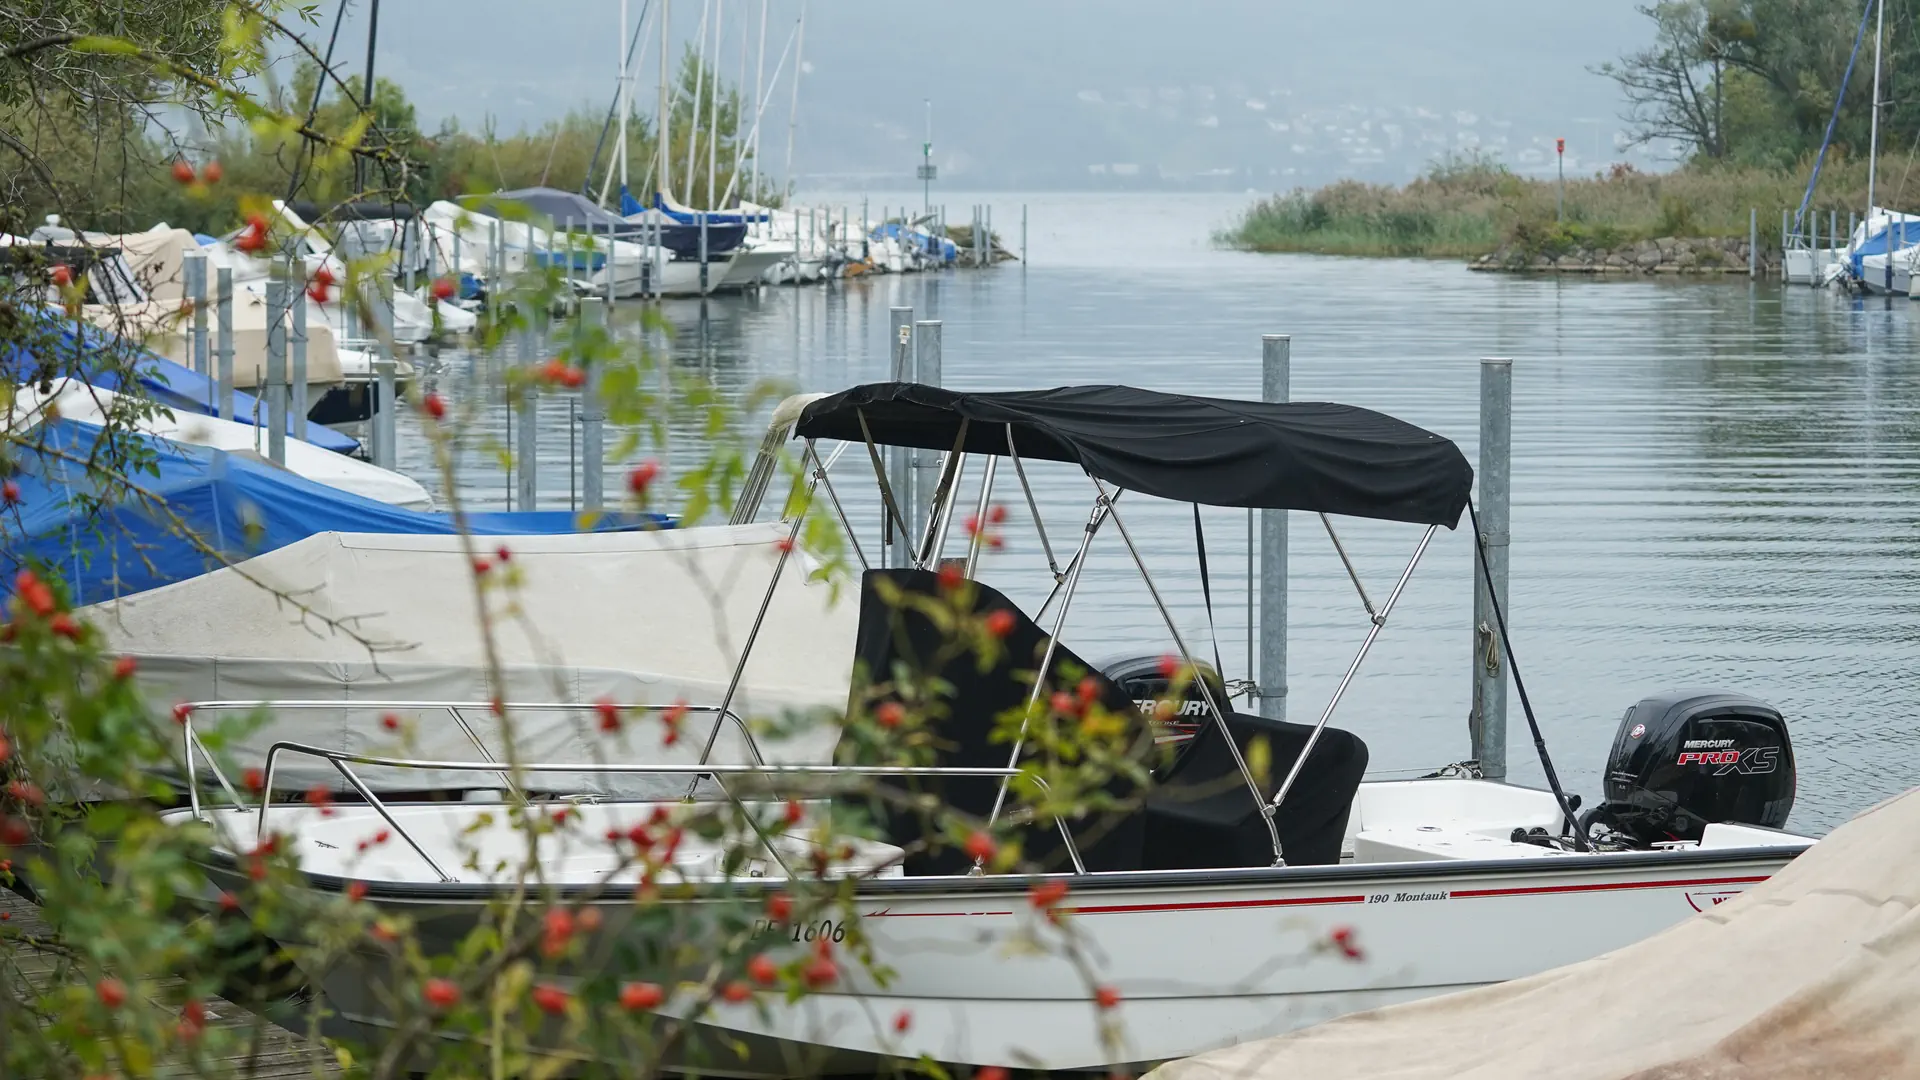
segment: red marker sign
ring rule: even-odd
[[[1565,150],[1565,138],[1556,138],[1556,153],[1563,155]]]

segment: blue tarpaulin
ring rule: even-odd
[[[16,386],[36,379],[44,361],[50,377],[70,376],[107,390],[121,391],[125,359],[131,350],[138,387],[127,391],[150,398],[173,411],[216,416],[218,407],[213,380],[105,331],[44,311],[37,315],[45,320],[46,339],[54,355],[37,357],[17,343],[0,344],[0,374]],[[336,452],[351,453],[359,448],[357,441],[321,425],[308,424],[308,442]],[[241,424],[268,413],[251,395],[235,390],[233,419]]]
[[[121,431],[114,441],[152,455],[154,472],[140,466],[127,479],[135,485],[106,506],[88,507],[109,484],[85,462],[101,444],[101,427],[63,418],[42,424],[15,453],[13,479],[20,489],[19,503],[0,516],[0,598],[11,593],[16,570],[30,563],[62,578],[74,604],[96,603],[190,578],[323,532],[449,534],[456,531],[451,514],[405,510],[320,484],[245,456]],[[566,511],[467,514],[469,532],[490,536],[581,532],[579,515]],[[594,531],[617,531],[668,526],[672,520],[656,515],[602,515]]]

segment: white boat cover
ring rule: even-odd
[[[302,477],[391,505],[418,510],[433,510],[433,496],[411,477],[290,437],[286,440],[284,468]],[[197,414],[162,411],[139,421],[134,428],[142,433],[181,443],[255,455],[263,459],[268,449],[266,428]],[[73,379],[56,380],[50,394],[41,394],[36,386],[16,386],[10,428],[17,430],[54,415],[91,424],[104,425],[119,395]]]
[[[1645,941],[1599,957],[1503,984],[1348,1016],[1292,1034],[1213,1051],[1160,1067],[1147,1080],[1280,1080],[1354,1078],[1377,1080],[1535,1080],[1705,1080],[1920,1076],[1920,826],[1920,788],[1870,809],[1819,842],[1772,878]]]
[[[239,743],[235,759],[257,763],[276,739],[391,754],[403,745],[379,720],[396,701],[491,701],[471,569],[456,536],[321,533],[229,568],[92,608],[87,612],[104,630],[108,648],[137,657],[143,688],[157,708],[181,701],[264,700],[354,703],[351,707],[280,711]],[[482,553],[506,545],[521,584],[489,589],[507,702],[590,704],[603,696],[632,705],[719,705],[770,583],[787,525],[765,523],[644,532],[568,534],[484,539]],[[745,719],[845,707],[852,669],[858,602],[825,580],[808,580],[817,566],[797,550],[786,563],[731,709]],[[661,722],[651,716],[631,722],[624,740],[601,734],[592,709],[509,710],[520,761],[690,763],[697,760],[712,713],[691,715],[677,744],[663,747]],[[476,761],[476,749],[445,710],[393,709],[416,719],[416,738],[402,757]],[[649,798],[685,785],[656,776],[553,774],[544,788]],[[783,738],[757,734],[758,747],[769,761],[828,762],[839,727],[815,722]],[[368,769],[368,781],[391,790],[486,785],[486,774]],[[464,713],[492,755],[505,756],[500,724],[483,706]],[[748,762],[749,750],[737,728],[723,726],[713,761]],[[295,759],[301,783],[339,782],[339,775],[319,761]],[[323,624],[322,617],[350,625],[361,640]],[[286,597],[312,608],[303,615]]]

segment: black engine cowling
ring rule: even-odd
[[[1640,847],[1670,841],[1699,841],[1708,823],[1735,823],[1782,829],[1791,811],[1798,783],[1786,722],[1774,707],[1744,694],[1710,689],[1663,692],[1643,699],[1627,711],[1615,737],[1604,782],[1605,801],[1581,817],[1583,831],[1601,823]]]
[[[1163,672],[1164,656],[1155,655],[1128,658],[1103,664],[1102,672],[1123,690],[1150,719],[1156,743],[1164,748],[1171,748],[1175,762],[1210,716],[1201,685],[1203,679],[1216,704],[1224,710],[1231,710],[1221,678],[1208,663],[1196,663],[1194,678],[1189,681],[1175,704],[1173,715],[1163,718],[1156,713],[1157,703],[1169,693],[1169,681]]]

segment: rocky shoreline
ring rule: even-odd
[[[1469,269],[1486,272],[1645,275],[1664,274],[1687,275],[1747,275],[1749,243],[1743,238],[1669,237],[1639,241],[1609,249],[1575,248],[1561,252],[1530,251],[1512,244],[1470,261]],[[1758,268],[1762,276],[1778,276],[1779,252],[1761,248]]]

